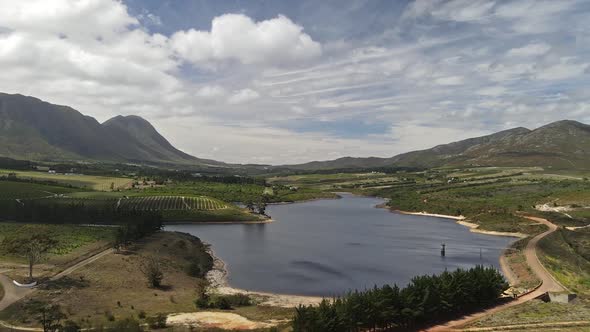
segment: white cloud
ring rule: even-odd
[[[405,124],[402,126],[393,126],[391,129],[391,137],[396,141],[396,145],[402,146],[409,151],[430,148],[437,145],[474,137],[482,136],[490,133],[490,132],[474,129],[469,129],[451,128],[438,125],[429,126],[418,124]]]
[[[490,86],[492,87],[483,88],[477,91],[478,95],[491,96],[496,97],[504,94],[508,91],[505,87],[501,86]]]
[[[258,92],[251,89],[244,89],[239,91],[234,94],[228,99],[228,103],[233,104],[241,104],[245,103],[250,102],[259,98],[261,96]]]
[[[198,89],[195,95],[198,97],[209,99],[209,98],[212,99],[225,96],[227,92],[223,87],[216,85],[208,85],[202,87]]]
[[[537,73],[536,78],[543,80],[560,80],[573,78],[577,76],[583,75],[585,71],[590,65],[586,63],[576,63],[567,58],[560,59],[560,63],[552,65],[548,67],[544,68]]]
[[[187,31],[180,31],[171,36],[171,45],[180,57],[198,65],[217,60],[236,60],[245,64],[268,64],[273,65],[299,63],[319,56],[322,52],[320,44],[312,40],[310,36],[304,33],[302,27],[294,23],[288,18],[281,15],[276,18],[255,23],[251,18],[241,14],[226,14],[213,19],[211,31],[201,31],[192,29]]]
[[[435,79],[435,83],[439,85],[448,86],[460,85],[464,83],[464,78],[461,76],[446,76],[448,77],[443,77]]]
[[[545,43],[532,43],[519,48],[512,48],[507,52],[507,56],[525,57],[536,56],[542,55],[548,52],[551,48],[551,46]]]

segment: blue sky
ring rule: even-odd
[[[33,0],[19,2],[0,0],[0,69],[6,78],[0,81],[0,91],[33,95],[54,103],[69,105],[102,121],[118,114],[137,114],[151,121],[174,145],[196,156],[232,162],[281,164],[331,159],[346,156],[390,156],[400,153],[519,126],[533,128],[564,118],[590,123],[589,82],[590,2],[579,0],[542,1],[456,0],[390,1],[368,0],[296,1],[142,0]]]

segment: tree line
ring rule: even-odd
[[[319,306],[298,306],[292,322],[294,332],[333,332],[376,330],[415,330],[422,326],[449,319],[487,307],[499,300],[500,295],[509,287],[503,276],[494,267],[477,266],[468,270],[459,269],[453,272],[446,271],[439,275],[429,275],[414,277],[405,288],[387,285],[364,291],[356,291],[330,300],[324,299]]]
[[[138,210],[118,209],[112,204],[98,204],[81,202],[77,201],[73,202],[63,202],[58,200],[46,199],[32,199],[30,200],[0,200],[0,219],[26,223],[65,224],[86,224],[109,225],[128,225],[141,228],[140,232],[147,231],[156,228],[161,228],[162,222],[162,214],[158,211],[146,211]],[[145,231],[142,227],[146,227]]]

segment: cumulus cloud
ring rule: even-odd
[[[190,30],[176,32],[171,38],[171,45],[180,57],[196,65],[217,60],[235,60],[245,64],[286,64],[299,63],[319,56],[322,52],[321,45],[303,32],[303,28],[282,15],[272,19],[258,22],[254,22],[251,18],[242,14],[226,14],[213,19],[211,31]]]
[[[333,7],[309,0],[295,3],[283,17],[277,14],[286,9],[270,1],[264,13],[275,18],[256,20],[242,14],[193,17],[194,13],[176,12],[183,20],[182,29],[169,26],[170,16],[151,7],[149,12],[136,2],[128,2],[130,9],[120,0],[36,0],[22,1],[0,0],[0,92],[30,94],[54,103],[69,105],[102,121],[115,114],[139,114],[150,120],[172,143],[197,156],[235,162],[290,163],[344,156],[385,156],[522,125],[532,128],[563,117],[590,121],[588,43],[588,8],[571,1],[426,0],[410,2],[402,14],[389,7],[382,9],[382,19],[375,19],[375,8],[358,1],[351,17],[350,6]],[[335,14],[326,16],[326,10],[310,13],[308,9],[322,7]],[[265,17],[246,5],[244,13]],[[229,5],[222,9],[238,13],[243,9]],[[193,19],[201,28],[185,27]],[[360,16],[359,10],[372,10]]]

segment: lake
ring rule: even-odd
[[[374,206],[385,202],[381,199],[343,194],[342,199],[324,200],[269,206],[266,212],[276,221],[268,224],[213,224],[167,225],[166,230],[190,233],[211,244],[216,255],[227,263],[229,284],[233,287],[249,290],[288,294],[327,296],[341,294],[351,290],[396,283],[401,286],[406,285],[413,276],[471,267],[480,264],[499,268],[500,251],[516,239],[508,237],[493,236],[475,233],[449,219],[398,214]],[[442,242],[446,244],[446,256],[442,258],[440,252]]]

